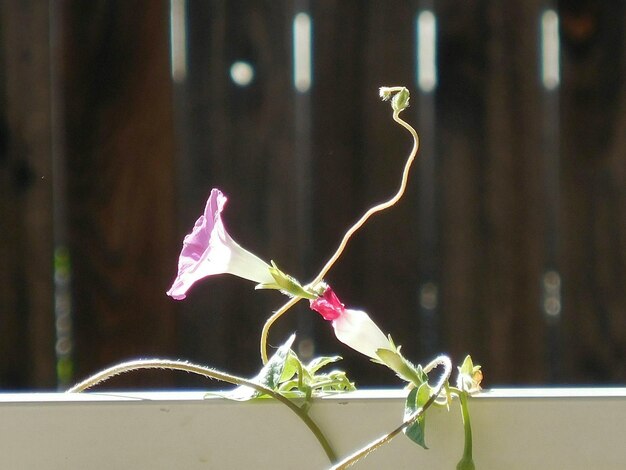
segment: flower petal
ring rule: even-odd
[[[332,324],[335,331],[335,335],[339,340],[353,349],[371,358],[379,360],[379,356],[375,353],[379,349],[393,349],[389,342],[389,340],[379,328],[365,312],[356,310],[346,309],[343,314],[334,320]]]
[[[196,222],[191,233],[186,236],[183,242],[183,246],[179,259],[178,274],[167,294],[177,300],[185,299],[187,290],[197,281],[208,276],[225,273],[229,273],[259,283],[273,282],[273,278],[268,270],[270,266],[255,255],[242,248],[227,233],[221,218],[221,214],[227,201],[226,196],[217,189],[213,189],[208,199],[204,213]]]

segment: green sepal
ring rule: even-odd
[[[405,404],[404,419],[405,421],[414,415],[418,410],[424,406],[431,396],[431,388],[428,383],[424,383],[418,388],[413,388],[408,395]],[[404,429],[404,433],[413,441],[425,449],[429,448],[425,445],[425,424],[426,426],[425,414],[422,414],[415,422]]]
[[[461,366],[457,367],[458,371],[457,384],[457,388],[470,394],[470,395],[481,390],[480,384],[482,380],[482,373],[480,365],[474,365],[473,361],[470,355],[467,355],[464,360]]]
[[[461,366],[458,367],[459,373],[467,375],[471,377],[475,373],[481,369],[481,366],[479,365],[474,366],[473,361],[470,355],[467,355],[464,360]]]
[[[428,380],[420,365],[415,366],[400,354],[399,347],[394,350],[382,349],[382,348],[375,351],[382,363],[391,369],[402,379],[413,384],[417,387]]]
[[[268,283],[260,284],[255,287],[257,289],[275,289],[293,297],[303,298],[312,300],[316,299],[318,295],[302,287],[302,286],[296,279],[280,270],[277,266],[274,261],[271,261],[272,266],[268,268],[275,282],[273,283]]]
[[[392,97],[391,101],[392,109],[398,113],[409,107],[409,102],[410,94],[407,88],[403,87]]]

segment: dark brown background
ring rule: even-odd
[[[433,95],[419,94],[415,77],[415,16],[428,2],[318,0],[309,5],[314,29],[313,87],[308,94],[295,93],[292,83],[291,21],[306,1],[187,1],[187,80],[174,84],[170,77],[169,1],[62,1],[8,0],[0,5],[0,385],[3,389],[54,388],[57,384],[55,344],[55,294],[70,289],[73,348],[68,351],[74,375],[61,374],[60,385],[123,359],[156,356],[187,359],[250,376],[259,367],[258,340],[263,320],[284,301],[276,292],[255,292],[250,284],[227,275],[201,283],[182,304],[164,296],[174,276],[182,237],[200,214],[211,187],[219,187],[230,197],[225,220],[233,237],[266,260],[271,259],[304,282],[313,277],[337,245],[345,229],[368,207],[394,193],[411,140],[391,119],[390,107],[377,98],[378,86],[404,84],[412,90],[411,108],[403,115],[422,133],[423,147],[404,200],[395,208],[377,217],[353,239],[345,255],[327,277],[345,303],[366,309],[415,362],[426,362],[436,353],[447,352],[458,362],[468,351],[485,369],[486,385],[558,383],[623,383],[626,377],[626,12],[622,1],[436,1],[439,83]],[[302,305],[277,324],[270,341],[278,345],[291,330],[315,340],[318,353],[341,353],[351,374],[362,386],[398,383],[390,374],[337,344],[328,325]],[[540,16],[547,6],[559,11],[562,83],[554,93],[544,90],[540,78],[538,31]],[[111,386],[215,386],[203,380],[162,372],[131,375],[112,382]],[[561,316],[547,317],[545,272],[560,273]],[[54,283],[54,247],[68,248],[72,273],[69,284]],[[236,86],[228,76],[231,63],[246,60],[254,66],[255,80],[247,87]],[[425,300],[429,285],[436,287],[436,303]]]

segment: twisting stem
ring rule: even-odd
[[[370,208],[360,218],[345,234],[339,246],[336,251],[312,282],[311,285],[315,285],[321,281],[339,258],[343,252],[352,235],[364,225],[370,217],[376,213],[389,208],[396,204],[402,197],[406,188],[410,169],[417,153],[419,146],[419,139],[416,131],[398,115],[402,111],[394,111],[393,118],[396,122],[409,131],[414,141],[412,150],[405,164],[400,185],[396,193],[393,197],[386,201]]]
[[[410,133],[413,139],[413,147],[406,161],[403,172],[400,185],[396,193],[393,197],[386,201],[370,208],[361,217],[345,234],[338,248],[309,286],[315,286],[321,281],[339,258],[343,252],[353,234],[361,228],[373,214],[389,208],[396,204],[404,194],[407,184],[410,169],[415,158],[419,147],[419,138],[414,128],[399,117],[402,110],[395,110],[393,113],[393,119]],[[269,330],[273,323],[292,307],[300,298],[292,298],[269,318],[265,324],[262,331],[260,345],[261,356],[264,364],[267,363],[268,358],[267,351],[267,341]]]
[[[363,448],[334,465],[328,470],[342,470],[348,468],[359,460],[365,457],[370,453],[387,443],[409,426],[415,423],[424,413],[426,409],[432,405],[440,394],[451,375],[452,367],[450,359],[446,356],[440,356],[430,363],[432,364],[444,366],[444,371],[433,393],[422,407],[417,410],[413,415],[406,420],[398,427],[392,431],[369,444]]]
[[[183,361],[160,359],[144,359],[124,362],[101,371],[86,379],[70,388],[66,393],[82,392],[117,375],[141,369],[165,369],[183,371],[196,374],[230,383],[249,387],[261,393],[268,395],[284,404],[296,414],[307,426],[315,436],[323,448],[331,463],[337,460],[336,455],[330,444],[318,426],[303,409],[279,393],[265,386],[246,379],[210,368]]]

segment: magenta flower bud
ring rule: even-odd
[[[394,349],[384,334],[365,312],[345,308],[331,288],[327,287],[323,294],[316,299],[310,301],[310,308],[321,314],[324,319],[331,322],[337,339],[353,349],[373,359],[380,360],[376,350],[383,349],[390,350]]]
[[[334,320],[341,316],[345,312],[345,308],[344,304],[340,302],[333,290],[329,287],[327,287],[322,295],[315,299],[310,301],[310,308],[315,311],[321,314],[324,319],[330,321]]]

